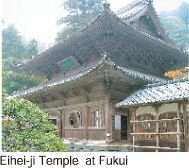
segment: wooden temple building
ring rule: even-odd
[[[187,102],[188,90],[189,89],[185,88],[186,93],[183,101],[179,100],[174,102],[169,111],[167,109],[170,105],[166,105],[166,101],[159,99],[160,103],[153,103],[148,106],[148,102],[144,101],[145,105],[141,103],[127,104],[129,98],[145,85],[150,84],[157,88],[153,93],[153,99],[156,95],[160,83],[166,83],[167,79],[164,76],[165,72],[182,68],[187,66],[188,55],[178,49],[164,29],[159,20],[151,0],[137,0],[122,9],[116,15],[110,9],[110,4],[104,4],[104,10],[99,16],[86,27],[70,36],[39,55],[16,65],[18,69],[37,75],[44,75],[50,80],[26,91],[11,94],[8,98],[14,98],[23,97],[35,103],[44,111],[50,114],[53,122],[59,129],[59,136],[67,139],[71,138],[91,140],[106,140],[110,142],[124,140],[133,141],[135,148],[137,143],[146,143],[150,138],[157,141],[157,150],[161,139],[168,135],[161,134],[159,128],[164,132],[168,132],[164,123],[158,123],[157,128],[155,126],[155,122],[150,121],[150,127],[148,133],[156,132],[153,134],[140,134],[139,127],[142,131],[147,128],[138,126],[143,122],[135,124],[136,121],[147,120],[155,120],[166,119],[166,120],[175,118],[173,128],[169,124],[168,129],[174,129],[170,132],[176,132],[176,139],[172,138],[173,134],[167,136],[172,140],[183,145],[187,145],[180,142],[186,137],[186,119],[188,108]],[[184,127],[180,126],[183,120],[178,120],[181,116],[185,116],[184,121]],[[166,114],[160,112],[166,106]],[[143,96],[150,101],[151,98],[146,97],[141,93],[143,101]],[[137,142],[137,137],[142,140]],[[163,93],[157,93],[160,97]],[[125,103],[118,104],[124,100]],[[180,112],[182,106],[182,115]],[[188,80],[184,81],[188,84]],[[153,123],[151,129],[151,122]]]

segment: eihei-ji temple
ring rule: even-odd
[[[104,3],[104,9],[100,15],[83,29],[78,31],[37,56],[16,65],[18,69],[40,76],[46,75],[48,81],[37,86],[21,92],[16,92],[6,98],[16,98],[23,97],[38,105],[42,110],[51,115],[51,120],[58,128],[60,137],[66,139],[100,140],[104,140],[109,143],[119,141],[132,142],[133,146],[133,151],[188,151],[188,132],[189,116],[188,107],[189,85],[189,79],[185,78],[176,80],[169,80],[164,76],[165,72],[172,70],[180,69],[187,66],[188,58],[187,53],[179,50],[165,30],[161,23],[153,6],[153,0],[137,0],[119,10],[116,14],[112,12],[108,3]]]

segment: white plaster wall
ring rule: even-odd
[[[121,116],[115,115],[115,129],[120,129],[121,131]]]
[[[155,114],[155,108],[154,108],[151,106],[146,106],[144,107],[139,107],[136,111],[136,115],[148,113]]]
[[[172,103],[170,104],[165,104],[160,106],[159,110],[160,114],[162,112],[176,112],[178,108],[178,103]]]
[[[178,103],[172,103],[170,104],[164,104],[159,107],[159,111],[160,113],[169,112],[176,112],[178,108]],[[155,108],[151,106],[147,106],[143,107],[139,107],[136,111],[136,115],[148,113],[155,114]],[[187,103],[186,107],[186,111],[187,111],[189,110],[189,106]],[[183,108],[182,104],[180,109],[181,113],[183,113]]]

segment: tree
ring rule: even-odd
[[[10,67],[10,69],[8,68],[5,70],[5,63],[8,63],[4,61],[2,63],[2,86],[4,90],[5,93],[6,91],[6,94],[11,94],[15,91],[23,91],[29,88],[35,87],[35,86],[39,85],[39,84],[47,81],[47,78],[45,77],[38,77],[34,75],[31,75],[21,71],[16,70],[15,66],[14,68],[13,66],[11,71],[11,65],[9,65]]]
[[[41,111],[38,106],[27,100],[23,99],[5,99],[2,104],[2,114],[8,118],[2,122],[2,148],[8,152],[45,152],[56,152],[54,151],[65,152],[70,150],[61,140],[57,135],[57,127],[49,121],[50,117],[48,114]]]
[[[10,94],[14,92],[15,91],[23,91],[29,88],[35,87],[36,86],[46,81],[46,78],[44,77],[37,77],[33,75],[28,74],[24,72],[16,73],[18,72],[10,71],[5,71],[6,75],[7,74],[2,80],[2,85],[5,90],[6,90],[7,94]]]
[[[66,28],[65,28],[58,33],[57,36],[56,40],[58,41],[65,38],[66,37],[76,31],[83,28],[84,27],[93,19],[97,17],[99,15],[103,8],[102,6],[103,0],[67,0],[63,3],[64,9],[65,10],[69,12],[69,13],[66,17],[62,18],[59,20],[57,22],[58,25],[63,24],[67,25],[66,26]]]
[[[2,101],[6,100],[5,99],[6,90],[2,87]],[[2,77],[6,77],[7,73],[6,75],[6,72],[2,71],[2,75]],[[2,70],[4,69],[4,63],[3,65],[4,62],[2,60]]]
[[[56,41],[59,41],[74,33],[76,30],[77,29],[72,28],[64,27],[61,31],[57,33]]]
[[[7,75],[3,75],[2,81],[2,85],[4,89],[7,94],[11,94],[14,91],[22,91],[40,84],[41,83],[46,81],[48,80],[44,77],[37,77],[33,75],[28,74],[24,72],[20,71],[14,67],[14,63],[24,61],[22,60],[30,58],[33,55],[37,55],[38,53],[37,45],[38,43],[35,39],[31,40],[29,46],[25,46],[22,42],[21,39],[22,39],[14,25],[9,25],[8,28],[2,30],[2,48],[3,68],[3,72]]]
[[[171,79],[175,79],[184,78],[189,76],[189,70],[188,72],[189,68],[189,67],[184,67],[186,68],[178,69],[180,70],[170,71],[165,73],[165,76],[171,78]]]
[[[188,4],[185,2],[184,2],[180,5],[179,10],[179,18],[180,18],[184,21],[187,26],[189,22],[189,4]]]
[[[34,56],[38,55],[38,40],[37,42],[34,38],[32,41],[31,39],[29,46],[28,45],[27,55],[30,56]]]
[[[34,40],[36,39],[31,40],[28,46],[25,46],[22,42],[22,38],[19,34],[17,30],[14,25],[9,25],[7,28],[2,30],[2,57],[5,61],[5,59],[10,59],[10,58],[14,60],[15,61],[21,61],[25,59],[29,59],[30,57],[30,56],[34,55],[34,56],[38,54],[38,41]]]
[[[164,11],[159,14],[160,19],[166,30],[179,48],[182,50],[187,51],[188,49],[189,40],[188,23],[188,9],[189,5],[185,2],[183,2],[178,9],[171,11],[168,12]]]
[[[2,30],[2,59],[13,58],[17,60],[26,57],[26,49],[24,45],[23,45],[21,41],[21,37],[18,32],[14,25],[9,25],[8,28]]]
[[[21,37],[18,32],[14,25],[15,24],[12,24],[7,27],[9,28],[4,29],[2,32],[2,38],[4,39],[8,39],[6,40],[12,41],[13,45],[15,43],[21,44]]]
[[[171,16],[168,17],[163,19],[161,19],[161,20],[165,28],[170,35],[171,37],[179,48],[182,50],[187,50],[187,45],[189,42],[188,27],[184,22],[183,20],[177,17]]]

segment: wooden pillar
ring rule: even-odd
[[[84,107],[84,116],[85,114],[84,121],[84,136],[85,140],[88,140],[89,139],[88,130],[89,114],[89,107]]]
[[[130,130],[131,132],[130,127],[130,120],[131,122],[130,114],[130,110],[128,110],[127,121],[127,140],[130,141],[131,141],[130,136],[130,132],[131,134]]]
[[[188,128],[188,118],[186,110],[186,104],[183,104],[183,115],[184,125],[185,135],[184,133],[185,137],[184,135],[185,139],[185,146],[186,152],[189,152],[188,149],[189,151],[189,145],[188,140],[189,142]]]
[[[159,106],[155,106],[155,108],[156,120],[159,120]],[[156,136],[156,147],[159,147],[159,139],[160,139],[158,134]],[[156,122],[156,133],[160,133],[159,132],[159,122]],[[159,149],[156,149],[156,152],[159,152]]]
[[[63,124],[62,120],[63,116],[62,118],[63,113],[62,110],[58,110],[60,111],[60,137],[63,138],[62,133],[62,124]]]
[[[136,121],[136,108],[132,109],[132,119],[133,117],[132,121],[135,121]],[[135,135],[133,135],[133,152],[135,152],[135,146],[134,148],[135,144]],[[133,125],[133,133],[136,133],[136,123],[134,122]]]
[[[65,138],[65,111],[64,110],[60,110],[60,131],[61,133],[60,134],[61,138]]]
[[[112,108],[111,110],[109,99],[110,101],[109,96],[106,96],[105,111],[105,122],[106,134],[107,138],[106,136],[107,139],[106,139],[108,142],[112,140]]]
[[[111,118],[111,133],[110,131],[111,135],[111,141],[115,141],[116,137],[115,139],[115,108],[113,104],[111,102],[110,104],[110,112],[112,117]]]
[[[66,110],[62,109],[60,110],[60,114],[61,128],[61,138],[65,138],[65,124],[66,126],[65,121],[66,121],[65,116],[66,116],[65,111]],[[63,100],[63,106],[66,106],[66,101],[64,97],[63,96],[62,102]]]
[[[180,139],[181,138],[179,134],[177,136],[177,148],[179,148],[178,153],[180,150],[180,146],[181,148],[180,143],[181,142]],[[177,120],[177,133],[180,133],[180,120]],[[178,103],[177,116],[177,118],[180,118],[180,103]]]

